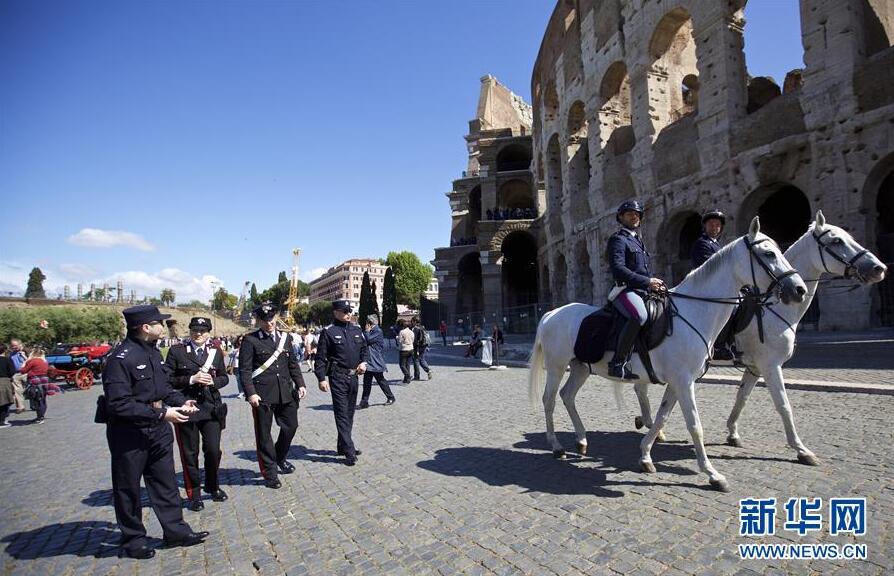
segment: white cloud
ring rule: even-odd
[[[321,267],[317,268],[313,268],[312,270],[305,272],[301,275],[303,281],[310,282],[318,278],[327,272],[328,268]]]
[[[80,281],[88,281],[93,278],[96,278],[100,273],[100,271],[93,267],[88,265],[76,263],[66,263],[58,265],[59,271],[67,278]]]
[[[85,228],[68,238],[68,242],[79,246],[99,248],[108,248],[116,246],[127,246],[142,251],[152,251],[156,248],[140,235],[134,233],[123,231],[104,230],[92,228]]]

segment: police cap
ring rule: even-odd
[[[711,219],[718,219],[721,223],[721,225],[725,225],[726,219],[725,214],[718,210],[712,210],[705,213],[702,217],[702,223],[704,223]]]
[[[278,311],[276,307],[269,301],[268,302],[264,302],[259,305],[253,310],[253,314],[260,320],[264,321],[268,321],[272,320]]]
[[[210,331],[212,328],[212,324],[210,318],[204,317],[192,317],[188,326],[189,330],[203,330]]]
[[[353,309],[351,303],[347,300],[336,300],[332,302],[332,309],[346,313],[352,313]]]
[[[134,328],[154,322],[160,322],[171,317],[171,314],[162,314],[156,305],[139,305],[124,309],[122,313],[124,316],[127,327]]]

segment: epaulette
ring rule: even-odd
[[[116,351],[115,357],[118,358],[122,359],[126,358],[126,357],[129,352],[130,348],[124,347],[126,348],[121,348],[119,347]]]

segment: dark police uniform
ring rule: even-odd
[[[106,434],[111,456],[113,499],[117,522],[122,533],[121,544],[124,552],[143,558],[151,557],[154,551],[146,549],[146,531],[142,521],[140,481],[143,477],[154,510],[163,529],[165,541],[169,543],[185,542],[198,543],[193,537],[197,536],[183,519],[179,492],[176,482],[172,452],[173,438],[171,428],[165,420],[166,406],[182,406],[186,398],[170,386],[168,372],[159,352],[152,343],[129,336],[111,352],[102,374],[107,424]],[[156,306],[129,307],[122,312],[131,328],[170,317],[159,313]]]
[[[298,425],[297,413],[299,402],[297,389],[305,386],[299,363],[293,352],[291,334],[279,331],[269,334],[260,329],[244,336],[239,353],[239,366],[246,399],[257,394],[261,399],[259,406],[252,408],[259,465],[261,473],[269,487],[278,487],[278,466],[283,473],[290,473],[295,469],[286,459]],[[253,378],[251,374],[275,354],[281,338],[285,338],[281,353],[265,371]],[[277,311],[268,304],[263,304],[254,310],[258,318],[271,320]],[[275,445],[270,432],[274,417],[280,429]]]
[[[700,237],[694,242],[690,252],[690,256],[692,268],[696,268],[700,266],[714,254],[720,250],[721,246],[718,240],[712,238],[703,232]]]
[[[204,491],[212,495],[215,501],[227,500],[227,495],[220,489],[218,474],[221,457],[221,432],[225,424],[225,408],[218,390],[228,384],[229,380],[226,371],[223,352],[216,347],[213,362],[208,372],[213,377],[213,384],[206,386],[190,383],[190,379],[201,371],[208,358],[209,350],[213,348],[209,340],[201,347],[190,340],[171,346],[164,364],[170,369],[172,386],[182,392],[186,398],[195,400],[200,412],[190,416],[189,423],[175,424],[174,428],[180,450],[180,455],[184,473],[184,482],[191,509],[202,509],[200,492],[201,480],[198,457],[200,436],[204,455],[205,475]],[[212,326],[209,318],[197,317],[191,320],[189,328],[210,330]]]
[[[607,255],[613,279],[617,285],[623,285],[636,290],[647,290],[651,276],[650,265],[650,255],[646,249],[639,235],[633,233],[625,228],[621,228],[610,237],[608,242]]]
[[[361,363],[368,361],[368,348],[360,326],[336,320],[321,331],[314,367],[315,374],[320,382],[325,380],[329,382],[337,431],[337,451],[346,457],[349,464],[354,464],[359,453],[355,447],[351,436],[358,389],[358,377],[355,371]],[[351,307],[348,301],[335,301],[332,308],[349,312]]]

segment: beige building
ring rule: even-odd
[[[688,248],[699,233],[699,214],[712,207],[729,214],[725,239],[742,234],[753,216],[760,215],[762,230],[785,246],[803,234],[817,209],[822,209],[830,222],[843,227],[890,266],[894,256],[894,3],[890,0],[799,0],[804,67],[775,80],[748,66],[743,49],[746,0],[560,0],[552,13],[532,74],[533,116],[533,178],[543,231],[538,240],[539,301],[603,303],[609,286],[604,252],[608,236],[616,230],[615,209],[624,199],[639,198],[646,206],[643,236],[653,255],[654,273],[676,283],[688,269]],[[820,290],[814,317],[820,329],[859,329],[876,325],[894,325],[894,279],[849,293],[834,289]],[[498,249],[479,222],[474,247],[438,250],[439,263],[466,257],[458,251],[478,252],[485,286]],[[458,197],[469,186],[457,182],[451,197],[455,223],[474,208]],[[441,265],[442,301],[447,288],[458,294],[455,271]],[[835,281],[830,286],[849,286],[851,282]]]
[[[356,310],[359,305],[362,282],[364,273],[369,272],[370,282],[376,284],[376,297],[381,311],[382,304],[384,279],[387,267],[376,259],[351,259],[331,268],[320,277],[310,282],[310,290],[309,303],[313,304],[319,301],[330,301],[342,299],[351,301]]]

